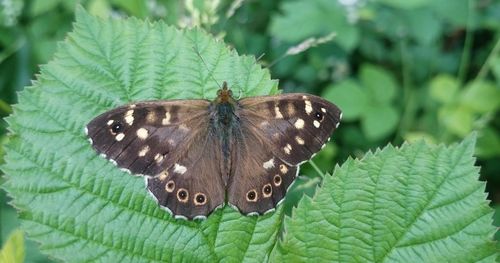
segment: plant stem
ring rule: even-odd
[[[319,167],[315,164],[313,160],[312,159],[310,160],[309,161],[310,164],[316,172],[321,176],[319,177],[324,177],[324,174]]]
[[[402,38],[400,42],[401,68],[402,79],[403,91],[403,106],[402,115],[399,124],[393,143],[398,144],[403,141],[403,137],[408,127],[408,123],[412,123],[413,104],[411,99],[412,95],[411,84],[411,78],[408,60],[407,45],[406,39]]]
[[[491,65],[491,60],[495,58],[498,54],[500,51],[500,37],[499,37],[495,45],[482,66],[476,77],[477,80],[481,80],[485,78],[487,76],[486,75],[490,69]]]
[[[471,50],[472,46],[473,39],[472,28],[473,4],[473,0],[469,0],[468,3],[468,9],[465,40],[458,73],[458,78],[459,82],[463,84],[465,80],[466,74],[469,66]]]

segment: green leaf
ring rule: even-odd
[[[324,97],[339,106],[343,113],[343,120],[354,120],[360,117],[360,116],[364,111],[368,102],[367,96],[365,92],[355,81],[351,80],[347,80],[340,83],[328,86],[325,90],[323,94]]]
[[[16,230],[12,232],[0,251],[0,262],[19,263],[23,263],[25,258],[24,241],[24,233],[20,230]]]
[[[460,86],[460,84],[456,78],[452,76],[448,75],[439,75],[431,80],[430,85],[430,96],[436,100],[442,103],[448,103],[452,102],[455,98],[458,90]]]
[[[443,33],[444,26],[436,15],[427,9],[420,8],[418,9],[411,9],[406,11],[401,14],[407,20],[408,24],[408,29],[413,37],[419,42],[426,45],[432,45],[440,38]]]
[[[393,100],[396,94],[397,85],[392,75],[387,71],[380,67],[368,64],[364,64],[361,68],[360,73],[360,79],[364,87],[366,87],[370,95],[371,99],[378,103],[387,103]]]
[[[403,1],[399,0],[379,0],[379,2],[384,3],[388,5],[396,8],[407,9],[416,9],[416,8],[425,6],[432,2],[431,0],[407,0]]]
[[[361,160],[349,159],[330,176],[326,176],[321,187],[317,191],[314,197],[302,199],[290,218],[286,218],[284,225],[285,232],[271,256],[271,262],[473,262],[495,262],[496,253],[495,244],[492,240],[496,228],[491,225],[493,212],[485,198],[485,183],[478,181],[479,169],[474,166],[475,159],[473,157],[475,139],[473,135],[460,144],[448,147],[442,146],[430,146],[424,143],[406,144],[399,149],[389,146],[373,154],[369,153]]]
[[[470,109],[459,105],[451,105],[441,108],[438,112],[439,120],[446,129],[452,133],[461,137],[465,136],[472,131],[473,125],[474,117]]]
[[[13,114],[7,119],[11,133],[9,142],[5,146],[7,163],[1,167],[7,176],[7,181],[3,186],[8,192],[20,213],[24,229],[30,237],[40,243],[41,251],[59,260],[71,262],[94,261],[110,262],[209,261],[264,261],[274,245],[281,224],[282,206],[274,213],[261,217],[246,217],[229,208],[217,211],[203,222],[175,220],[158,206],[144,189],[144,180],[124,173],[96,154],[90,146],[83,131],[86,124],[100,113],[131,101],[182,98],[214,98],[219,87],[216,82],[226,81],[243,96],[277,94],[277,82],[270,79],[269,72],[261,68],[252,57],[241,56],[199,29],[180,31],[161,22],[154,23],[141,21],[133,18],[122,20],[115,19],[103,20],[90,16],[79,7],[73,30],[58,47],[53,60],[41,68],[41,73],[32,86],[19,93],[19,103],[13,107]],[[204,58],[205,65],[195,50]]]
[[[485,113],[493,111],[497,109],[500,105],[500,88],[491,82],[478,80],[480,81],[474,81],[468,84],[465,88],[460,97],[463,104],[478,113]]]
[[[56,8],[62,1],[63,0],[34,0],[30,6],[30,13],[32,16],[36,16],[41,15],[41,14]]]
[[[474,8],[469,10],[469,6],[470,0],[455,0],[453,1],[429,1],[430,5],[429,5],[437,16],[453,25],[454,26],[466,26],[471,16],[473,20],[475,16],[480,16],[481,14]],[[397,1],[393,0],[391,1]]]
[[[389,135],[396,127],[399,119],[399,112],[390,105],[369,105],[363,114],[362,119],[361,125],[363,132],[369,139],[374,140],[380,139],[384,137]]]
[[[282,40],[289,42],[298,42],[310,37],[323,36],[335,32],[336,36],[333,42],[339,43],[339,45],[348,50],[354,48],[359,40],[359,33],[357,28],[347,20],[345,8],[336,1],[324,0],[296,0],[298,1],[286,2],[281,6],[283,15],[277,15],[273,17],[270,28],[271,34]]]

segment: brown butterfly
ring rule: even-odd
[[[334,130],[338,127],[342,114],[337,106],[317,96],[298,93],[244,98],[239,100],[234,99],[225,82],[214,101],[202,100],[177,100],[140,102],[115,108],[98,116],[87,125],[86,131],[95,150],[127,172],[146,177],[147,188],[160,206],[179,218],[193,219],[204,218],[217,208],[221,207],[227,202],[245,215],[264,214],[273,210],[283,199],[289,187],[297,176],[300,164],[308,160],[325,145]]]

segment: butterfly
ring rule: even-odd
[[[203,219],[216,209],[228,204],[246,215],[264,214],[274,210],[284,198],[288,189],[298,174],[300,164],[308,160],[323,147],[339,124],[342,114],[339,108],[323,98],[308,94],[298,93],[243,98],[238,100],[234,98],[232,92],[224,81],[222,88],[217,91],[217,97],[212,101],[202,99],[186,100],[145,101],[122,106],[103,113],[89,122],[85,130],[94,149],[123,170],[135,175],[145,176],[147,189],[160,206],[178,218],[189,219]]]

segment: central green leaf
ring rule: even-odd
[[[8,154],[4,171],[12,177],[7,186],[16,206],[21,209],[25,228],[31,237],[42,243],[41,249],[52,256],[67,261],[86,261],[90,260],[133,262],[170,261],[216,261],[224,257],[240,261],[248,257],[260,261],[264,259],[274,244],[281,220],[281,207],[276,213],[263,217],[245,217],[229,208],[219,211],[203,222],[190,222],[175,220],[161,209],[147,193],[143,179],[122,172],[93,151],[84,133],[84,127],[95,116],[110,109],[133,101],[182,98],[214,98],[219,84],[226,80],[235,93],[243,96],[266,95],[277,93],[277,82],[250,57],[240,56],[201,30],[196,29],[180,31],[163,23],[149,23],[135,19],[117,20],[99,20],[79,8],[74,30],[60,46],[52,62],[41,67],[41,74],[33,85],[19,95],[19,104],[15,107],[13,116],[8,119],[13,134],[11,142],[6,146]]]

